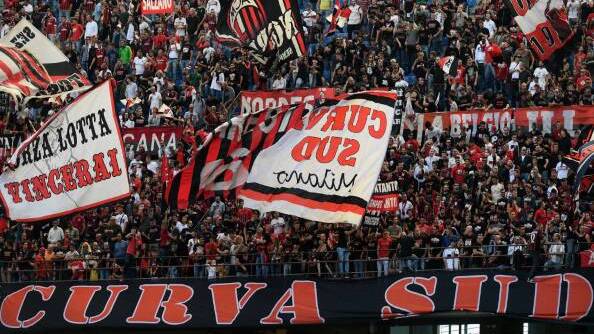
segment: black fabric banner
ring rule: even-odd
[[[1,329],[4,334],[12,329],[49,330],[84,328],[91,325],[97,328],[212,328],[312,324],[340,324],[346,322],[376,320],[394,320],[412,315],[424,315],[456,311],[476,311],[518,318],[551,320],[594,324],[591,308],[593,299],[592,284],[594,272],[585,270],[573,272],[558,272],[534,277],[534,281],[528,282],[524,273],[505,271],[468,271],[423,273],[416,276],[397,275],[375,279],[334,281],[308,278],[273,278],[265,281],[253,279],[196,280],[150,280],[95,282],[53,282],[34,284],[4,284],[0,311]]]
[[[216,36],[218,40],[231,47],[244,46],[249,48],[263,62],[276,59],[280,64],[303,56],[306,52],[302,22],[297,0],[220,0],[221,9],[219,13],[216,32]]]

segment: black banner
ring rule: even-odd
[[[49,330],[85,328],[89,326],[105,328],[211,328],[314,324],[332,324],[383,319],[390,320],[417,315],[456,311],[476,311],[517,318],[553,320],[594,324],[591,310],[593,298],[592,283],[594,276],[593,271],[558,272],[534,277],[533,281],[528,282],[524,273],[505,271],[461,271],[457,272],[427,272],[414,276],[401,275],[365,280],[333,280],[276,278],[263,281],[255,279],[195,280],[148,280],[100,282],[53,282],[34,284],[4,284],[0,316],[3,333],[13,329]]]
[[[218,40],[232,47],[241,46],[247,47],[264,62],[274,58],[280,63],[286,62],[303,56],[306,52],[301,16],[298,5],[297,0],[220,0],[221,9],[219,13],[216,34]]]

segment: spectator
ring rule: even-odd
[[[545,270],[550,270],[548,269],[554,268],[555,270],[559,270],[563,264],[563,260],[565,255],[565,246],[561,242],[561,238],[559,233],[555,233],[553,236],[553,239],[551,243],[549,243],[547,251],[548,260],[546,261],[544,266]]]
[[[59,226],[59,222],[60,221],[56,220],[52,222],[52,226],[48,232],[47,236],[47,240],[49,244],[56,244],[63,241],[65,237],[63,229]]]

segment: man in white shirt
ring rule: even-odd
[[[281,90],[286,88],[286,79],[281,74],[277,74],[274,79],[271,88],[273,90]]]
[[[475,60],[476,64],[480,66],[482,64],[484,65],[486,55],[485,51],[488,45],[488,41],[483,40],[476,46],[475,51]]]
[[[306,8],[302,13],[303,20],[305,24],[306,27],[310,28],[314,26],[318,19],[318,15],[312,8],[311,3],[307,3],[305,7]]]
[[[460,255],[459,251],[456,247],[456,242],[452,241],[449,246],[443,250],[443,254],[442,254],[444,262],[444,265],[445,269],[451,271],[460,269],[460,262],[459,255]]]
[[[567,165],[561,161],[560,161],[556,164],[555,169],[557,173],[557,178],[558,180],[562,180],[567,179],[569,171],[569,169]]]
[[[489,32],[489,38],[493,37],[494,36],[497,29],[495,22],[491,19],[491,17],[490,13],[487,13],[483,22],[483,28],[487,29]]]
[[[397,213],[402,221],[409,219],[412,215],[413,206],[412,202],[407,199],[407,195],[402,193],[401,200],[398,205],[398,209]]]
[[[363,18],[363,11],[361,7],[359,6],[358,1],[354,1],[348,6],[351,11],[350,15],[347,22],[347,28],[349,39],[352,35],[352,31],[359,31],[361,27],[361,25]]]
[[[561,238],[559,233],[555,233],[553,236],[553,240],[550,244],[548,248],[548,254],[549,260],[544,264],[545,271],[552,267],[558,270],[560,269],[563,263],[563,259],[565,255],[565,246],[560,240]]]
[[[217,17],[221,9],[221,6],[219,0],[208,0],[206,7],[206,13],[213,14]]]
[[[57,220],[53,221],[52,226],[48,232],[47,236],[47,240],[49,244],[55,244],[64,240],[64,232],[62,228],[58,225],[60,221]]]
[[[547,69],[545,67],[542,61],[539,61],[538,67],[534,70],[534,76],[537,80],[537,83],[541,88],[544,92],[546,90],[546,86],[547,80],[549,77],[549,73]]]
[[[126,99],[132,100],[136,98],[138,94],[138,88],[137,84],[133,81],[132,77],[129,76],[127,79],[127,83],[125,89],[125,93]]]
[[[278,212],[273,212],[273,218],[270,223],[272,228],[273,228],[273,233],[275,236],[279,236],[285,232],[285,222],[284,218],[280,216]]]
[[[176,36],[181,37],[185,36],[186,34],[187,23],[185,17],[181,16],[176,17],[174,21],[174,26],[176,30]]]
[[[143,55],[142,50],[137,50],[137,54],[133,60],[133,62],[135,70],[135,75],[139,76],[143,75],[145,70],[145,66],[147,62],[147,58]]]
[[[514,80],[519,80],[520,73],[522,68],[522,63],[519,59],[518,57],[514,57],[509,67],[509,72],[511,75],[511,79]]]
[[[153,110],[154,108],[158,109],[161,107],[162,101],[162,97],[160,93],[155,89],[157,88],[153,86],[151,89],[151,93],[149,96],[150,110]]]
[[[568,0],[566,5],[567,9],[568,19],[569,22],[572,26],[576,24],[578,20],[579,16],[579,12],[581,5],[582,1],[580,0]]]
[[[98,26],[96,22],[92,19],[90,15],[87,15],[87,22],[85,25],[85,31],[84,36],[86,40],[86,38],[97,37],[98,33]]]
[[[123,233],[125,234],[128,223],[129,220],[127,215],[125,214],[123,209],[123,205],[119,204],[116,207],[116,211],[115,220],[117,225],[119,225]]]

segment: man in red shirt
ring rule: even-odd
[[[155,69],[158,71],[166,72],[165,71],[167,67],[168,61],[167,55],[166,57],[161,49],[160,51],[159,49],[158,54],[155,60],[156,62]]]
[[[73,18],[71,22],[71,32],[68,39],[72,44],[71,47],[74,48],[80,55],[80,53],[82,46],[82,37],[84,32],[84,28],[76,18]]]
[[[70,18],[70,12],[72,8],[72,0],[59,0],[59,11],[58,13],[60,17],[63,17],[67,19]]]
[[[124,271],[124,278],[136,278],[137,258],[142,245],[142,237],[140,232],[135,229],[137,228],[132,228],[130,233],[126,237],[128,240],[128,244],[126,254],[126,263]]]
[[[238,203],[238,207],[237,214],[239,222],[241,226],[245,226],[251,221],[254,214],[252,210],[244,207],[244,201],[240,199]]]
[[[168,40],[168,38],[164,33],[162,28],[160,27],[159,26],[157,35],[153,36],[153,47],[156,49],[162,49],[166,44]]]
[[[207,258],[208,261],[215,260],[219,254],[218,244],[216,240],[217,239],[211,238],[205,245],[205,254]]]
[[[382,234],[382,237],[377,240],[377,267],[378,277],[381,277],[383,272],[384,277],[388,275],[389,263],[389,259],[390,251],[392,243],[392,239],[390,236],[389,231],[385,230]]]
[[[55,41],[57,26],[57,21],[50,10],[48,9],[47,13],[44,19],[43,20],[43,31],[52,42],[56,42]]]
[[[71,22],[64,16],[62,16],[58,28],[60,47],[63,49],[70,35],[72,28]]]

